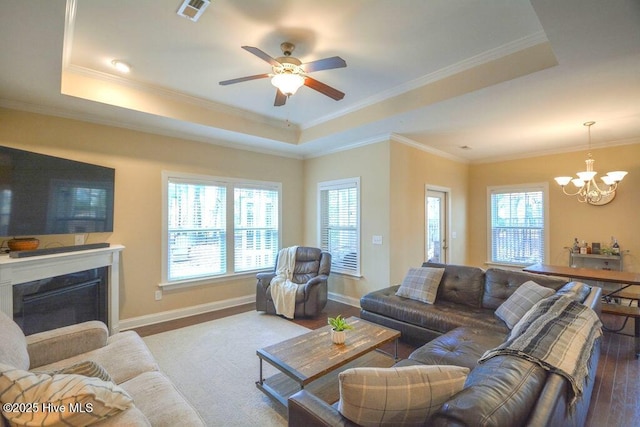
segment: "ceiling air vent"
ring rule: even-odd
[[[210,0],[184,0],[180,6],[177,12],[178,15],[189,19],[194,22],[198,20],[202,14],[210,4]]]

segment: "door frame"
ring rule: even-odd
[[[451,255],[451,234],[450,230],[451,214],[451,188],[439,186],[429,184],[425,184],[424,205],[424,230],[423,234],[424,238],[424,245],[423,243],[424,253],[423,257],[426,262],[427,260],[428,246],[427,238],[428,228],[428,197],[431,192],[440,193],[442,194],[444,201],[443,208],[445,209],[441,219],[441,227],[444,229],[441,233],[444,239],[444,244],[441,248],[441,257],[440,262],[444,264],[448,263]]]

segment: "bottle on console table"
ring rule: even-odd
[[[579,254],[580,252],[580,248],[578,240],[578,238],[576,237],[573,244],[572,251],[575,254]]]
[[[612,246],[612,254],[615,255],[620,255],[620,248],[617,239],[614,239],[614,242]]]

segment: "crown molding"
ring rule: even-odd
[[[542,30],[528,36],[518,39],[446,67],[385,91],[380,92],[375,95],[365,99],[348,107],[317,119],[300,125],[301,130],[305,130],[337,118],[354,112],[426,85],[443,79],[478,66],[548,41],[548,39]]]
[[[517,160],[528,159],[536,157],[540,157],[570,153],[587,151],[595,149],[604,149],[628,145],[640,144],[640,138],[635,137],[597,143],[592,143],[590,148],[588,145],[583,145],[557,149],[543,150],[521,154],[494,157],[474,160],[470,161],[471,164],[484,164],[508,161]]]
[[[116,120],[106,119],[100,116],[80,111],[62,109],[58,107],[53,107],[10,100],[0,98],[0,108],[15,110],[38,114],[85,122],[100,125],[119,128],[156,135],[219,146],[233,149],[301,160],[303,156],[297,152],[297,145],[292,145],[276,141],[271,141],[272,144],[282,144],[290,150],[280,150],[276,148],[263,148],[256,145],[260,143],[260,137],[252,137],[253,143],[235,141],[231,139],[222,139],[222,137],[209,137],[196,135],[186,132],[172,130],[150,125],[148,126],[124,122],[120,119]]]
[[[467,164],[471,162],[470,161],[461,157],[456,156],[451,154],[434,148],[420,143],[416,141],[398,134],[392,133],[390,135],[390,140],[406,145],[410,146],[417,149],[437,156],[461,163]]]

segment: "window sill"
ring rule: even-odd
[[[521,269],[529,266],[533,264],[531,263],[520,264],[510,263],[501,263],[488,261],[484,263],[484,264],[489,267],[494,267],[508,269],[516,270],[516,269],[520,270]]]
[[[357,280],[363,279],[364,276],[360,274],[348,273],[343,272],[331,271],[329,278],[332,275],[342,276],[343,277],[352,279]]]
[[[263,272],[270,272],[272,269],[266,270],[255,270],[250,272],[246,272],[219,276],[211,276],[191,279],[169,282],[163,282],[157,285],[158,287],[164,290],[170,290],[217,284],[248,279],[251,278],[255,278],[256,274]]]

